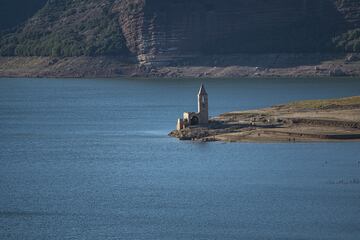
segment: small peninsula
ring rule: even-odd
[[[300,142],[323,141],[360,141],[360,96],[354,96],[340,99],[314,100],[301,101],[255,110],[239,111],[224,113],[220,115],[209,119],[208,124],[190,126],[180,129],[172,131],[169,135],[183,140],[209,141],[242,142]]]

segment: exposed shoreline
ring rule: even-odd
[[[347,98],[324,100],[317,100],[303,101],[256,110],[225,113],[211,119],[208,126],[194,126],[179,131],[177,130],[172,131],[169,135],[183,140],[206,141],[243,142],[310,142],[333,141],[360,141],[360,96]]]
[[[165,59],[159,58],[150,59],[148,63],[139,64],[136,58],[132,57],[74,57],[64,58],[42,57],[0,57],[0,77],[28,77],[81,78],[104,78],[127,77],[183,78],[228,78],[251,77],[354,77],[360,77],[360,55],[356,54],[344,55],[300,54],[240,54],[242,55],[222,56],[200,56],[179,58],[175,60],[170,57]]]

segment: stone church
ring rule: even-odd
[[[190,126],[203,125],[207,125],[208,123],[209,118],[208,111],[208,95],[203,84],[202,84],[199,91],[198,96],[198,112],[184,112],[183,117],[182,119],[178,119],[177,126],[176,130],[180,130],[186,128]]]

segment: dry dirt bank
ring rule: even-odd
[[[208,126],[202,126],[187,128],[183,130],[170,132],[170,136],[176,137],[182,140],[219,141],[239,142],[237,141],[260,142],[277,142],[320,141],[360,141],[360,96],[347,98],[326,100],[303,101],[257,110],[225,113],[213,118]]]
[[[243,55],[227,56],[197,57],[188,59],[182,58],[174,62],[167,59],[153,61],[147,64],[139,65],[136,59],[132,58],[98,57],[79,57],[63,58],[41,57],[0,57],[0,77],[75,77],[79,78],[86,77],[165,77],[218,78],[257,77],[302,77],[351,76],[360,77],[360,56],[354,54],[346,56],[327,56],[315,54],[300,54],[296,55],[284,54],[250,55]]]

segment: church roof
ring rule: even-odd
[[[203,84],[201,84],[201,87],[200,87],[198,95],[207,95],[207,93]]]

